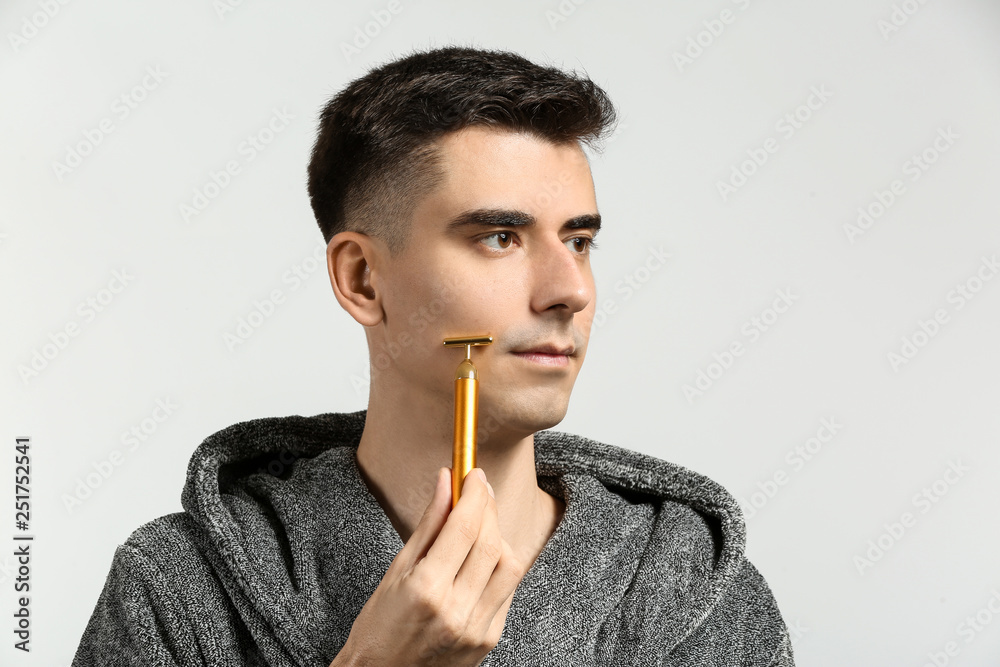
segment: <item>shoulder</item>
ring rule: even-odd
[[[247,663],[238,657],[245,642],[245,632],[237,622],[232,605],[221,580],[217,577],[200,545],[199,531],[192,518],[184,513],[175,513],[155,519],[139,527],[116,550],[103,588],[82,636],[72,663],[75,667],[89,667],[99,665],[234,665]]]
[[[140,526],[116,549],[112,565],[111,577],[118,579],[123,587],[149,595],[162,598],[163,603],[181,609],[203,608],[207,606],[226,606],[221,577],[212,564],[214,560],[207,536],[190,515],[184,512],[163,515]]]
[[[165,515],[141,525],[115,551],[102,595],[108,603],[128,606],[142,617],[145,609],[169,619],[176,632],[195,637],[199,631],[211,635],[233,635],[232,621],[233,603],[228,591],[234,578],[228,572],[221,557],[211,545],[205,532],[188,513],[178,512]]]
[[[137,554],[154,562],[163,563],[167,559],[171,560],[200,557],[199,547],[203,538],[201,528],[187,512],[177,512],[158,517],[143,524],[134,530],[119,548]]]
[[[132,599],[136,604],[160,610],[179,624],[190,628],[193,637],[200,632],[209,637],[235,637],[239,632],[232,620],[238,616],[231,593],[239,588],[237,575],[231,571],[226,556],[215,547],[206,531],[186,511],[160,516],[140,526],[116,549],[108,579],[115,582],[121,599]]]

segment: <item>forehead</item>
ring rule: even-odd
[[[583,209],[575,213],[596,212],[596,205],[589,163],[585,153],[577,142],[557,144],[529,133],[473,126],[447,134],[437,141],[444,177],[436,193],[439,198],[448,200],[456,208],[490,206],[494,207],[529,209],[537,215],[540,209]]]

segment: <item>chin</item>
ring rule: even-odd
[[[501,403],[481,398],[479,420],[479,434],[496,432],[500,430],[522,437],[526,437],[538,431],[554,427],[564,419],[568,411],[568,397],[556,399],[550,396],[542,397],[529,395],[513,399],[509,393]]]

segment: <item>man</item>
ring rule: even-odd
[[[73,665],[792,665],[789,637],[767,584],[743,555],[744,523],[731,495],[703,476],[634,451],[548,430],[563,419],[587,346],[596,303],[589,255],[601,224],[587,157],[580,146],[607,135],[616,114],[606,94],[592,82],[503,52],[448,48],[415,54],[377,68],[339,93],[324,110],[309,170],[309,196],[328,247],[328,267],[336,300],[365,329],[372,370],[368,409],[357,413],[261,419],[240,423],[212,435],[194,452],[182,498],[184,510],[142,526],[119,548]],[[444,337],[492,334],[495,342],[472,353],[481,378],[478,466],[464,481],[460,502],[451,509],[450,477],[453,425],[453,377],[461,355],[442,346]]]

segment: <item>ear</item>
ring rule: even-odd
[[[384,313],[381,303],[381,298],[374,286],[374,267],[378,265],[377,258],[385,255],[379,252],[378,241],[367,235],[351,231],[344,231],[333,236],[328,244],[327,251],[328,270],[335,295],[339,303],[355,320],[364,326],[374,326],[383,320]]]

